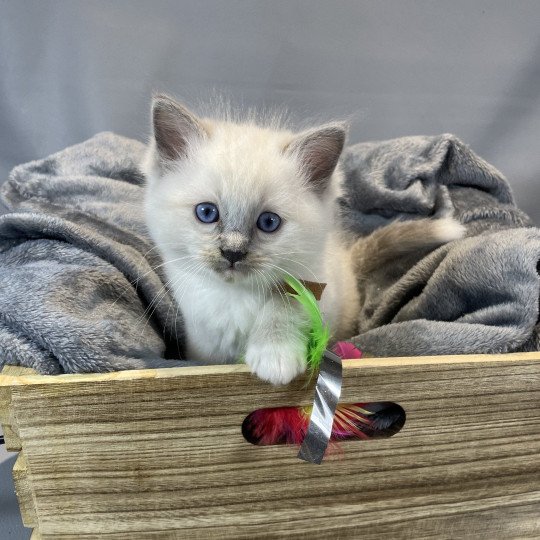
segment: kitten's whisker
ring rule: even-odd
[[[269,280],[270,279],[273,285],[274,289],[279,294],[282,299],[284,304],[288,305],[289,307],[291,306],[290,297],[286,296],[285,295],[286,292],[284,286],[278,281],[270,274],[267,276]]]
[[[105,311],[100,315],[99,319],[95,321],[93,325],[88,328],[87,333],[89,333],[89,330],[94,329],[105,320],[106,317],[111,311],[114,307],[118,301],[125,297],[123,293],[127,291],[122,291],[114,301],[106,307]]]
[[[147,318],[148,313],[152,308],[155,302],[162,298],[168,291],[168,286],[172,280],[167,280],[157,292],[144,311],[140,318],[140,322],[142,322],[143,318]]]
[[[175,291],[176,293],[177,284],[181,277],[178,277],[174,282],[170,284],[170,288],[172,293],[173,300],[170,304],[167,310],[164,327],[168,328],[169,315],[172,307],[175,311],[174,316],[175,318],[177,314],[176,307],[177,304],[176,297]],[[176,326],[176,320],[174,317],[173,319],[175,327],[175,336],[177,335]],[[172,330],[173,329],[169,328],[169,338],[172,339]]]
[[[291,297],[285,290],[281,284],[277,284],[277,289],[280,296],[285,306],[286,311],[291,318],[294,318],[293,312],[296,308],[291,301]]]
[[[169,278],[165,283],[158,291],[141,316],[137,322],[139,323],[146,319],[146,322],[142,329],[144,329],[154,314],[158,306],[170,289],[171,281]],[[168,321],[168,314],[170,310],[170,305],[167,311],[167,317],[165,321],[165,326]],[[171,306],[174,301],[174,295],[171,295]],[[188,258],[189,257],[184,257],[181,259]],[[195,257],[189,256],[193,258]]]
[[[308,273],[312,277],[314,281],[318,281],[318,279],[317,275],[313,272],[311,268],[310,268],[306,265],[298,261],[293,260],[295,259],[286,258],[282,256],[278,256],[278,258],[290,263],[295,264],[305,269]]]
[[[258,293],[258,298],[260,305],[261,303],[262,310],[258,310],[257,315],[253,324],[253,328],[257,328],[257,323],[259,323],[259,328],[262,323],[263,318],[266,308],[267,299],[264,296],[264,283],[262,279],[263,273],[257,269],[253,270],[259,275],[255,276],[257,285]],[[261,281],[259,281],[259,276],[261,276]]]
[[[293,317],[293,308],[291,305],[290,298],[286,298],[281,291],[282,286],[275,281],[272,276],[262,273],[263,280],[272,280],[267,282],[267,284],[272,285],[279,295],[280,295],[285,312],[287,325],[289,327],[292,325],[291,321]],[[272,293],[270,296],[270,300],[272,303],[272,309],[275,310],[274,296]]]
[[[293,274],[281,267],[272,263],[265,263],[268,267],[273,268],[275,268],[287,275],[293,278],[298,279],[298,277],[293,275]],[[317,277],[312,271],[308,269],[312,275],[316,282],[317,281]],[[293,262],[295,261],[290,261]]]
[[[154,313],[157,308],[159,304],[167,293],[172,292],[172,290],[180,280],[183,277],[181,276],[173,280],[168,280],[155,297],[152,303],[147,309],[145,312],[152,308],[152,304],[154,304],[154,306],[151,313],[150,313],[145,317],[146,319],[143,330],[152,318]],[[168,320],[171,307],[173,307],[175,303],[174,292],[171,296],[171,300],[166,316],[163,327],[165,332],[168,325]]]
[[[177,330],[177,324],[178,314],[180,311],[180,304],[185,294],[187,288],[183,288],[184,285],[192,275],[197,275],[204,266],[204,262],[200,262],[190,270],[191,275],[183,276],[184,279],[178,284],[179,279],[173,284],[174,290],[173,296],[175,300],[174,304],[175,308],[174,322],[175,328],[175,337],[179,336],[178,335]],[[178,294],[182,288],[183,290],[179,299]],[[168,317],[169,310],[167,313],[167,321]]]
[[[142,275],[138,275],[136,279],[132,282],[131,281],[132,285],[133,285],[148,274],[154,271],[154,273],[157,269],[167,265],[187,259],[197,259],[197,257],[193,255],[187,255],[185,256],[174,259],[165,261],[155,266],[150,266],[151,269],[143,274]]]
[[[200,272],[205,266],[204,262],[199,262],[195,267],[191,269],[192,275],[188,275],[184,276],[179,285],[176,285],[177,281],[174,286],[175,287],[174,294],[176,301],[177,309],[180,309],[180,306],[188,288],[183,286],[190,280],[188,279],[194,275],[200,275]],[[203,274],[203,278],[208,277]],[[181,292],[180,297],[177,296]]]
[[[195,265],[188,269],[188,274],[179,276],[169,287],[172,293],[173,301],[167,312],[167,317],[166,321],[167,323],[171,307],[177,306],[181,305],[179,303],[183,297],[183,293],[180,299],[178,299],[178,294],[184,285],[192,275],[196,275],[205,264],[199,260]],[[176,325],[176,319],[175,322]]]
[[[311,252],[308,250],[293,251],[287,250],[289,251],[277,252],[272,252],[272,256],[279,255],[283,255],[302,254],[307,254]]]
[[[171,282],[171,280],[167,280],[158,291],[154,296],[136,323],[142,323],[143,320],[149,321],[154,313],[157,306],[163,298],[169,291],[167,287]],[[150,309],[152,311],[150,314]]]
[[[291,298],[288,294],[287,297],[287,299],[289,307],[289,313],[291,316],[292,317],[293,316],[292,312],[294,308],[292,307],[291,302]],[[269,264],[269,267],[275,267],[279,269],[287,274],[292,277],[293,277],[290,273],[279,267],[275,265],[271,264]],[[282,297],[284,296],[282,295],[281,295]]]
[[[112,303],[108,305],[104,313],[101,315],[100,320],[95,322],[91,328],[96,328],[106,317],[110,313],[114,307],[124,296],[125,291],[124,291],[118,295],[118,296]],[[153,303],[157,298],[162,290],[167,286],[163,285],[154,296],[153,299],[147,307],[135,322],[134,324],[139,324],[142,320],[146,318],[147,311],[150,309]],[[142,276],[135,278],[135,280],[129,281],[130,285],[135,287],[135,290],[137,290],[137,283]],[[149,271],[143,275],[146,275],[152,271]]]
[[[159,304],[165,295],[170,292],[171,281],[169,278],[165,283],[158,291],[137,322],[142,322],[143,319],[146,319],[146,325],[152,317]],[[171,302],[174,302],[174,297],[175,296],[171,295]],[[151,313],[148,312],[152,309]]]
[[[154,246],[147,250],[146,252],[142,253],[139,259],[138,266],[138,273],[140,268],[145,262],[149,264],[151,268],[153,268],[148,259],[148,255],[153,251],[157,249],[161,246],[155,245]],[[162,243],[162,245],[176,245],[179,243],[177,242],[164,242],[166,243]],[[135,279],[137,280],[136,281],[141,278],[139,277]],[[159,254],[159,255],[161,259],[161,254]],[[132,284],[134,284],[133,281]]]
[[[262,296],[263,304],[263,310],[261,314],[260,313],[261,323],[264,319],[264,315],[266,311],[267,306],[271,300],[272,304],[272,309],[274,309],[274,301],[272,292],[272,283],[268,280],[272,277],[265,275],[260,269],[255,269],[261,279]],[[270,293],[268,296],[264,293],[269,289]]]

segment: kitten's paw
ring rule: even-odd
[[[276,342],[270,343],[251,344],[248,348],[246,354],[246,364],[251,368],[251,372],[255,374],[261,379],[275,385],[286,384],[305,371],[307,366],[306,358],[307,352],[305,343],[296,343]]]

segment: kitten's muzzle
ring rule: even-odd
[[[237,262],[242,260],[246,258],[248,252],[244,251],[240,251],[226,250],[220,249],[221,254],[224,258],[230,262],[231,268]]]

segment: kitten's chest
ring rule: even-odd
[[[175,291],[175,296],[183,315],[186,328],[187,348],[190,359],[202,359],[207,362],[223,363],[235,361],[244,354],[247,340],[252,329],[260,317],[263,304],[263,298],[254,290],[213,283],[203,279],[189,279],[182,288]]]

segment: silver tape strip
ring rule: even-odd
[[[341,358],[327,349],[323,355],[315,389],[315,397],[306,435],[302,443],[297,457],[310,463],[321,464],[330,440],[335,412],[341,395],[342,379],[342,365]]]

